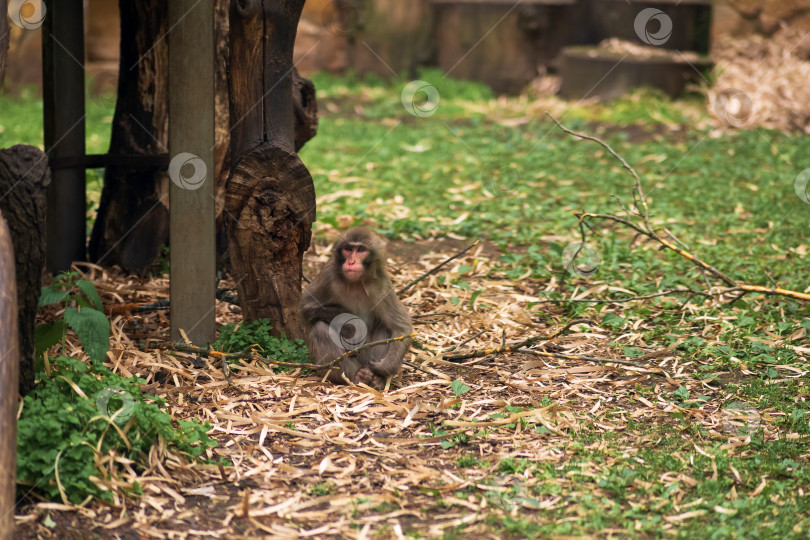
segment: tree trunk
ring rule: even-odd
[[[7,12],[7,0],[0,0],[0,88],[2,88],[6,66],[7,56],[10,39]]]
[[[14,246],[18,304],[19,304],[20,393],[26,394],[34,386],[34,324],[41,288],[41,277],[45,265],[46,215],[47,204],[46,190],[51,178],[46,156],[37,148],[25,145],[18,145],[0,151],[0,210],[8,223]]]
[[[113,122],[109,154],[167,154],[168,138],[168,106],[167,81],[168,47],[166,38],[168,13],[167,0],[145,0],[137,2],[119,0],[121,23],[121,46],[119,68],[118,95]],[[118,166],[107,166],[99,208],[90,239],[89,250],[91,260],[107,265],[118,264],[130,272],[143,272],[159,254],[161,246],[167,241],[169,229],[168,198],[168,176],[166,172],[145,169],[134,170]]]
[[[0,538],[12,538],[14,529],[16,451],[16,418],[18,399],[19,340],[14,250],[9,230],[0,211],[0,431],[3,435],[0,439]]]
[[[165,36],[168,13],[167,0],[146,0],[139,2],[119,0],[121,19],[121,47],[118,92],[109,153],[155,155],[168,153],[168,94],[167,79],[168,51]],[[168,239],[168,177],[165,171],[142,169],[138,170],[109,166],[105,172],[105,181],[97,216],[90,240],[89,252],[92,260],[106,264],[119,264],[127,271],[141,273],[151,265]],[[229,0],[215,0],[215,42],[217,62],[215,80],[215,144],[216,214],[218,218],[218,253],[226,250],[223,213],[226,181],[231,168],[228,82],[226,60],[229,55]],[[317,126],[317,110],[312,83],[294,73],[296,110],[295,139],[297,149],[314,136]]]
[[[298,312],[303,254],[310,245],[312,223],[315,218],[315,196],[312,178],[296,153],[296,111],[294,95],[293,44],[304,0],[232,0],[230,15],[231,42],[230,59],[231,146],[234,166],[226,188],[226,218],[232,273],[237,283],[241,306],[246,319],[270,318],[276,333],[298,338],[303,334]],[[307,97],[299,110],[311,110],[314,100]]]

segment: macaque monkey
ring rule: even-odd
[[[317,365],[326,365],[347,351],[367,343],[412,333],[410,315],[397,297],[386,268],[385,241],[366,227],[355,227],[348,230],[334,246],[331,259],[317,276],[302,293],[300,308],[308,333],[307,339],[310,355]],[[339,370],[329,370],[328,380],[334,383],[344,383],[343,375],[353,383],[364,383],[378,389],[383,388],[386,378],[399,371],[411,340],[402,340],[365,349],[342,360]]]

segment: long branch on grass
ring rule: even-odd
[[[726,284],[732,290],[741,291],[734,301],[750,293],[758,293],[786,297],[804,301],[810,301],[810,294],[774,287],[766,287],[738,282],[721,271],[700,259],[692,253],[677,246],[669,240],[656,233],[649,221],[649,211],[640,178],[634,169],[607,143],[600,138],[579,132],[573,131],[561,124],[554,116],[546,113],[563,132],[578,138],[595,142],[604,148],[620,162],[632,175],[635,180],[634,197],[640,203],[641,211],[637,209],[632,213],[641,219],[641,224],[619,216],[586,212],[573,212],[579,221],[579,226],[582,242],[586,241],[587,234],[586,229],[588,219],[598,219],[619,223],[656,242],[690,261],[702,271],[707,272]]]
[[[399,295],[406,291],[410,288],[438,271],[452,261],[460,257],[479,244],[481,240],[476,240],[475,242],[456,254],[450,257],[421,276],[406,285],[397,291],[397,295]]]

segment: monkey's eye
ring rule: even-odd
[[[367,250],[365,246],[358,246],[357,248],[357,252],[360,253],[365,253]]]

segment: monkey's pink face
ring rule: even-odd
[[[344,259],[342,270],[347,281],[354,282],[360,280],[364,272],[363,260],[368,256],[368,250],[363,244],[348,244],[342,248],[342,255]]]

